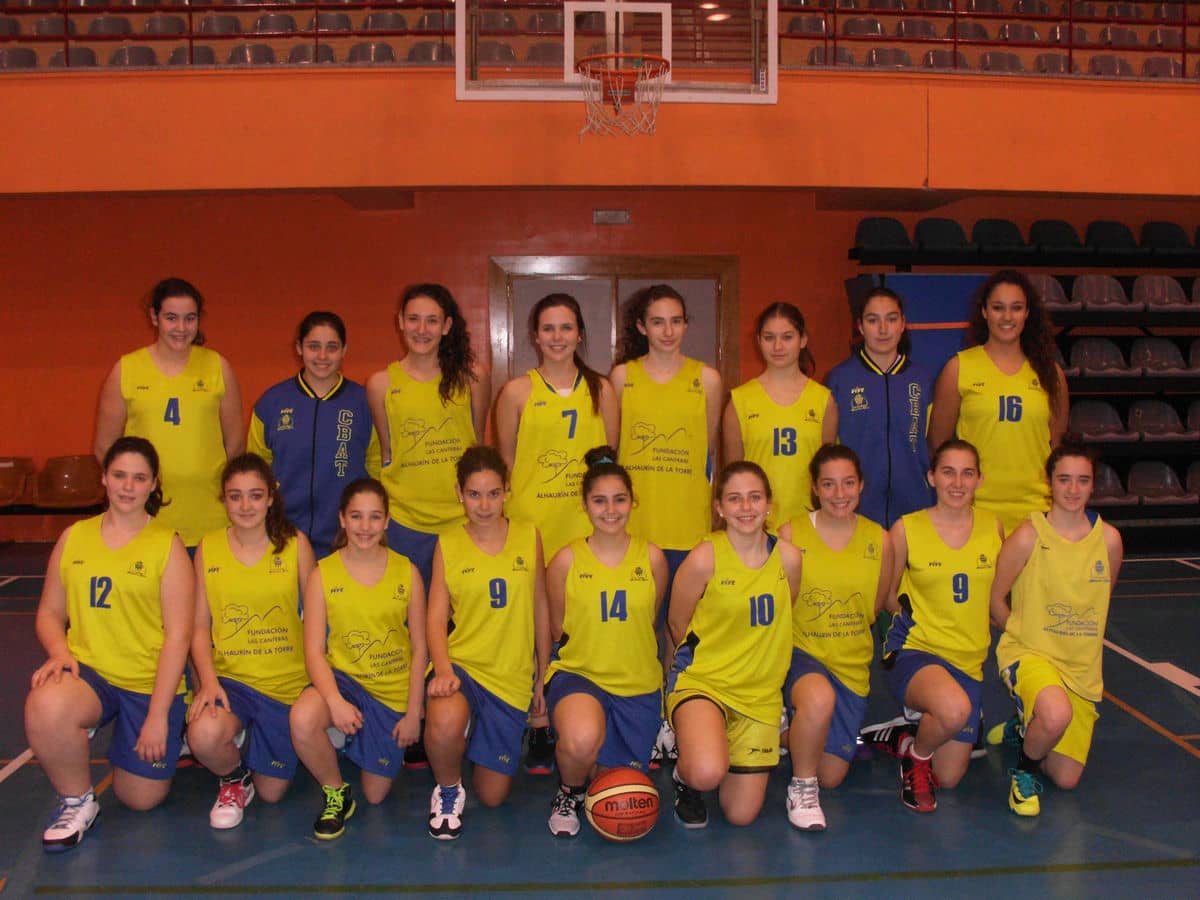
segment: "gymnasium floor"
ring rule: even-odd
[[[655,830],[636,845],[609,845],[586,827],[576,840],[554,840],[545,825],[554,779],[520,776],[511,801],[499,810],[481,810],[470,800],[462,839],[435,843],[424,831],[432,780],[428,771],[402,774],[391,797],[380,808],[361,806],[341,840],[324,845],[311,838],[311,823],[319,810],[318,789],[303,773],[280,805],[252,804],[241,828],[217,833],[206,824],[215,779],[200,768],[181,769],[166,805],[147,814],[130,813],[105,792],[99,827],[73,852],[50,857],[42,852],[38,835],[53,805],[52,790],[36,762],[23,762],[22,704],[30,673],[44,657],[33,633],[33,614],[49,546],[0,546],[0,893],[13,896],[526,895],[719,896],[911,896],[1200,897],[1200,602],[1200,557],[1128,559],[1113,602],[1104,665],[1108,694],[1083,785],[1070,795],[1048,787],[1039,820],[1020,820],[1006,809],[1007,765],[996,748],[974,764],[957,791],[941,791],[937,813],[920,817],[900,805],[895,762],[883,759],[856,762],[842,788],[822,795],[830,827],[824,834],[802,834],[789,827],[784,811],[785,763],[772,778],[766,811],[751,828],[726,827],[711,800],[709,829],[687,833],[666,810]],[[1011,706],[994,677],[994,662],[986,684],[985,711],[993,724],[1008,715]],[[93,754],[95,782],[103,792],[108,783],[102,732]],[[877,685],[869,716],[884,719],[895,711]],[[669,797],[667,772],[658,773],[660,788]]]

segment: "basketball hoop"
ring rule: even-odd
[[[615,135],[654,134],[656,114],[671,65],[665,58],[635,53],[605,53],[581,58],[575,68],[582,77],[586,119],[580,136],[587,133]]]

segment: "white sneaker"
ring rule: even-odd
[[[452,840],[458,838],[462,831],[462,815],[465,807],[466,793],[465,788],[460,783],[454,786],[446,787],[435,784],[431,798],[428,830],[431,837],[440,840]]]
[[[788,740],[790,724],[787,707],[786,706],[782,709],[780,724],[779,745],[779,753],[781,760],[789,755],[790,751]]]
[[[826,829],[826,820],[819,801],[819,787],[817,778],[802,779],[793,777],[789,782],[787,796],[788,821],[799,830],[808,831],[821,831]]]
[[[245,807],[249,805],[254,798],[255,792],[251,774],[247,773],[244,779],[230,780],[220,779],[218,797],[210,811],[210,826],[215,829],[224,830],[237,827],[243,820]]]
[[[663,720],[653,746],[650,761],[650,769],[659,769],[663,763],[674,763],[678,756],[675,733],[668,721]]]
[[[574,794],[560,787],[553,800],[551,813],[548,820],[549,830],[557,837],[572,837],[578,834],[580,828],[579,809],[583,802],[583,794]]]
[[[331,726],[325,730],[333,748],[338,751],[343,750],[346,744],[347,735],[335,726]]]
[[[92,790],[79,797],[61,797],[58,806],[50,819],[50,823],[43,833],[42,839],[43,847],[46,852],[61,852],[72,848],[81,842],[85,833],[95,822],[101,809]]]

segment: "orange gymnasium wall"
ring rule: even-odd
[[[859,270],[845,258],[858,218],[876,212],[895,214],[910,227],[923,214],[951,215],[968,225],[980,216],[1008,216],[1024,228],[1039,216],[1063,217],[1082,229],[1093,218],[1118,218],[1137,226],[1148,217],[1200,224],[1200,170],[1191,162],[1200,124],[1200,91],[1187,87],[847,73],[787,77],[775,107],[668,106],[654,138],[577,139],[582,105],[455,103],[448,72],[80,73],[0,78],[0,113],[6,125],[0,193],[0,322],[7,352],[0,359],[0,454],[44,457],[89,450],[98,386],[118,355],[152,339],[139,300],[155,280],[172,273],[194,280],[211,301],[204,329],[240,375],[247,408],[265,387],[292,372],[291,333],[304,311],[325,306],[344,314],[351,334],[347,373],[360,379],[395,356],[399,345],[391,323],[400,286],[418,280],[443,280],[463,302],[478,346],[486,346],[487,259],[505,255],[714,254],[738,256],[744,377],[757,366],[748,324],[768,301],[792,298],[805,309],[821,373],[843,356],[851,336],[842,282]],[[365,188],[358,201],[390,198],[387,189],[413,190],[411,208],[368,212],[342,200],[336,188]],[[629,207],[632,225],[595,227],[590,222],[593,207]],[[1152,128],[1169,130],[1172,141],[1148,141]]]

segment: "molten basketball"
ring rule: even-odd
[[[604,772],[591,782],[585,798],[585,811],[588,821],[597,832],[607,839],[618,842],[632,841],[642,837],[652,829],[657,820],[659,809],[659,795],[651,779],[644,773],[631,768],[616,768]]]

